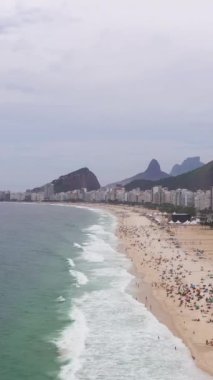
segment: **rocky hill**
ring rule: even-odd
[[[89,191],[96,190],[100,188],[100,184],[97,178],[93,172],[92,172],[87,168],[82,168],[78,170],[62,176],[57,179],[56,179],[51,182],[54,186],[54,189],[55,193],[64,192],[70,191],[78,189],[85,188]],[[37,191],[35,192],[43,191],[44,187],[44,186],[33,189],[32,191]]]
[[[172,169],[170,174],[171,176],[175,176],[183,174],[201,167],[205,164],[200,161],[200,157],[198,156],[194,157],[190,157],[186,159],[180,164],[178,164],[174,165]]]
[[[161,186],[166,187],[170,190],[181,188],[184,188],[193,191],[200,189],[206,190],[210,189],[213,185],[213,161],[212,161],[199,168],[192,171],[175,177],[171,177],[163,179],[156,181],[138,180],[134,181],[130,183],[125,186],[127,191],[131,190],[135,188],[140,188],[141,190],[145,190],[150,189],[154,186]]]
[[[152,159],[145,172],[141,174],[141,179],[143,179],[153,181],[159,180],[164,178],[168,178],[169,176],[168,174],[162,171],[160,165],[156,159]]]
[[[154,181],[159,180],[163,178],[167,178],[170,176],[169,175],[161,170],[160,165],[156,159],[152,159],[147,168],[145,171],[137,174],[132,177],[122,180],[116,183],[124,186],[134,181],[141,180],[145,180]]]

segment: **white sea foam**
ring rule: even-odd
[[[58,302],[65,302],[66,299],[62,296],[60,296],[55,300]]]
[[[75,243],[72,245],[76,248],[82,249],[82,246],[80,244],[76,243]]]
[[[104,246],[105,243],[100,239],[99,239],[92,235],[89,235],[89,238],[86,244],[85,242],[83,245],[82,257],[84,261],[85,260],[93,262],[102,262],[104,261],[104,257],[102,254]]]
[[[114,249],[112,245],[116,243],[116,239],[113,233],[104,229],[102,225],[93,225],[83,230],[87,237],[87,241],[82,245],[83,250],[82,254],[82,258],[85,260],[93,262],[102,262],[107,259],[109,258],[110,252],[111,252],[115,253]]]
[[[147,310],[143,304],[139,303],[125,291],[133,277],[127,270],[131,264],[126,257],[115,251],[116,238],[112,235],[113,229],[106,217],[104,226],[94,225],[84,231],[87,235],[87,241],[82,245],[83,251],[79,252],[81,259],[78,263],[81,270],[81,264],[86,269],[88,264],[90,283],[93,291],[86,287],[83,288],[86,294],[79,288],[78,298],[72,301],[78,310],[74,318],[76,322],[64,331],[59,341],[60,355],[62,359],[69,362],[62,366],[60,380],[96,380],[100,379],[109,380],[133,380],[137,379],[150,380],[210,380],[211,378],[196,367],[189,351],[179,338],[174,337],[167,327],[163,325]],[[78,272],[73,271],[72,275],[79,278]]]
[[[132,380],[138,379],[149,380],[206,380],[211,378],[195,367],[189,351],[184,345],[181,340],[173,336],[167,327],[158,322],[156,318],[141,304],[134,300],[130,295],[111,288],[112,289],[99,290],[91,293],[77,302],[85,316],[88,324],[89,332],[85,350],[77,374],[77,380],[83,380],[87,379],[94,380],[100,379],[109,380],[113,379]]]
[[[71,267],[75,267],[75,265],[74,261],[70,258],[67,259],[70,266]]]
[[[108,233],[108,231],[105,231],[103,227],[100,225],[93,225],[85,229],[85,231],[102,234]]]
[[[93,225],[88,228],[84,229],[84,231],[90,234],[94,234],[95,236],[99,236],[106,239],[107,238],[112,243],[116,238],[113,232],[114,231],[107,230],[101,225]]]
[[[103,209],[99,208],[101,209],[97,208],[94,208],[90,206],[82,205],[84,206],[77,205],[73,205],[71,206],[76,208],[83,209],[90,211],[91,211],[100,215],[104,215],[108,212],[105,212]]]
[[[59,351],[59,357],[62,363],[63,363],[61,369],[59,376],[59,379],[64,380],[73,380],[77,379],[75,374],[81,367],[81,355],[85,348],[85,343],[88,332],[88,329],[85,317],[79,307],[74,306],[71,312],[70,317],[72,322],[61,334],[57,342],[55,342]]]
[[[88,261],[95,262],[102,262],[104,261],[104,257],[100,254],[96,252],[92,251],[88,249],[88,250],[85,249],[83,253],[84,259]]]
[[[72,276],[76,279],[76,286],[84,285],[88,283],[88,279],[86,275],[83,273],[79,271],[73,270],[71,270],[69,271]]]

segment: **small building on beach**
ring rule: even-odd
[[[182,223],[186,223],[184,222],[189,221],[190,223],[191,219],[191,215],[186,213],[174,213],[172,214],[172,218],[171,220],[175,223],[179,222]]]

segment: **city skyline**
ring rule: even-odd
[[[174,164],[182,162],[186,157],[198,156],[206,163],[212,160],[213,114],[211,100],[213,96],[212,64],[213,56],[212,42],[213,36],[212,14],[213,6],[211,1],[167,1],[133,1],[101,2],[96,0],[86,1],[49,0],[15,1],[9,0],[0,4],[0,44],[1,52],[0,75],[0,159],[1,189],[22,190],[46,183],[59,176],[87,166],[96,174],[102,185],[128,177],[144,170],[153,157],[160,162],[162,170],[169,172]]]
[[[210,215],[213,210],[213,189],[212,185],[208,190],[200,190],[192,191],[187,189],[181,188],[170,190],[167,188],[160,185],[154,186],[146,190],[142,190],[139,188],[135,188],[131,190],[127,190],[122,186],[102,188],[95,190],[88,191],[84,188],[58,193],[54,192],[54,185],[49,183],[45,185],[42,191],[13,192],[4,192],[0,191],[0,201],[23,202],[63,202],[71,204],[77,202],[90,203],[112,203],[133,205],[138,205],[148,207],[151,205],[159,206],[163,206],[171,213],[171,208],[170,212],[167,206],[171,206],[175,208],[182,208],[182,211],[187,211],[187,209],[194,212],[205,211]]]

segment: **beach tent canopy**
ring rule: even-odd
[[[186,225],[190,225],[191,223],[191,222],[187,220],[188,221],[186,221],[182,224]]]

